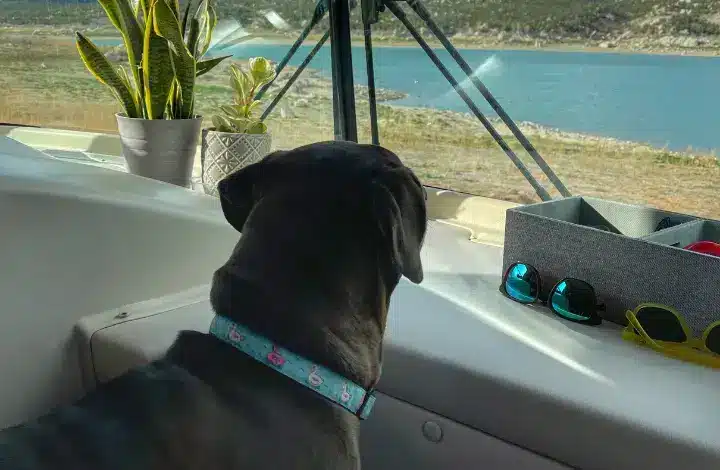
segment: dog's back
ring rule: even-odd
[[[393,154],[379,147],[330,142],[277,153],[230,176],[219,185],[224,216],[242,235],[228,262],[214,274],[211,300],[216,313],[369,390],[379,379],[381,348],[389,298],[402,273],[415,283],[423,279],[419,253],[426,226],[423,188]],[[359,469],[358,417],[210,334],[182,332],[164,358],[107,383],[71,407],[62,408],[34,422],[0,432],[0,469],[72,468],[77,469],[270,469]]]

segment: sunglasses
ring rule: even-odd
[[[720,368],[720,321],[716,321],[707,327],[700,338],[694,338],[684,318],[675,310],[665,305],[649,303],[643,303],[634,310],[625,312],[628,324],[622,333],[622,338],[648,347],[671,357],[712,367]]]
[[[720,257],[720,244],[712,241],[699,241],[684,247],[685,250],[689,250],[714,256]]]
[[[540,303],[547,306],[557,315],[567,320],[587,325],[598,325],[603,321],[597,312],[604,309],[604,305],[598,303],[594,288],[586,282],[575,278],[564,278],[557,282],[550,291],[547,299],[540,299],[542,289],[540,273],[531,265],[519,262],[510,265],[503,277],[499,290],[508,298],[522,304]]]

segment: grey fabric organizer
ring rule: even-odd
[[[625,312],[643,302],[654,302],[672,306],[683,314],[696,334],[700,334],[707,325],[720,318],[720,258],[681,249],[696,240],[720,241],[720,222],[656,209],[586,197],[571,197],[513,208],[507,211],[504,251],[503,274],[514,261],[528,263],[538,270],[542,279],[542,295],[546,295],[554,283],[565,276],[584,280],[594,287],[600,301],[607,305],[603,318],[625,325]],[[680,224],[654,233],[658,223],[667,216],[675,217]],[[605,230],[592,227],[604,226]]]

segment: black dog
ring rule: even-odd
[[[369,409],[369,393],[380,376],[382,342],[390,296],[403,274],[416,284],[423,279],[420,252],[426,229],[425,192],[416,177],[392,153],[380,147],[342,142],[324,142],[273,154],[221,181],[219,188],[224,216],[242,235],[228,262],[215,272],[210,298],[218,320],[232,325],[229,338],[245,340],[237,331],[249,331],[284,348],[282,354],[296,354],[300,359],[319,366],[323,372],[355,384],[356,389],[343,388],[340,400],[324,398],[318,390],[322,381],[303,383],[287,375],[275,348],[265,363],[239,350],[226,338],[190,331],[181,332],[165,357],[105,384],[74,405],[61,408],[33,422],[0,432],[0,469],[138,470],[151,469],[233,470],[238,469],[359,469],[358,413]],[[363,401],[356,411],[342,404],[360,389]]]

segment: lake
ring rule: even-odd
[[[466,50],[461,51],[465,59],[513,119],[533,122],[560,129],[650,143],[675,149],[720,149],[720,58],[634,54],[497,50]],[[407,93],[409,97],[392,103],[410,106],[424,106],[465,112],[470,111],[419,47],[377,47],[374,51],[377,86]],[[289,50],[287,45],[245,44],[230,49],[237,57],[265,56],[277,62]],[[353,58],[356,83],[366,84],[364,53],[363,47],[353,47]],[[309,65],[330,77],[330,49],[325,46]],[[458,81],[466,78],[444,50],[436,50]],[[476,90],[464,80],[464,87],[486,113],[491,114],[490,108]],[[298,66],[311,49],[311,45],[300,48],[290,64]]]

